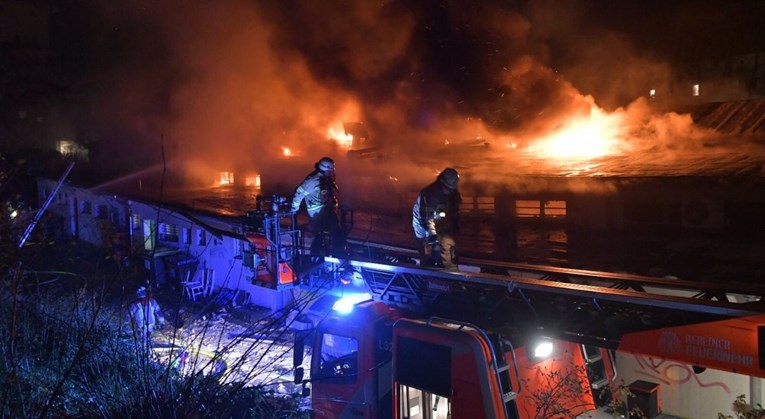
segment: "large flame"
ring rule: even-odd
[[[621,112],[607,113],[593,105],[588,116],[574,117],[563,123],[560,128],[530,144],[526,151],[541,158],[550,159],[589,159],[618,154],[624,152],[625,144],[623,136],[624,126],[624,117]]]
[[[351,148],[353,141],[353,136],[346,133],[342,123],[338,123],[340,124],[335,124],[328,129],[327,134],[328,138],[337,142],[341,146],[347,148]]]

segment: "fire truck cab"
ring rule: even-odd
[[[375,418],[456,418],[465,417],[532,418],[539,409],[538,402],[541,382],[537,376],[541,370],[548,377],[561,377],[579,388],[580,399],[563,401],[568,412],[582,413],[596,408],[591,393],[585,390],[590,386],[580,345],[552,339],[535,339],[535,343],[542,343],[552,352],[534,355],[529,349],[531,342],[516,337],[511,339],[468,323],[442,318],[418,319],[378,301],[367,300],[334,313],[318,325],[311,345],[312,353],[310,374],[312,405],[315,417],[338,418],[352,417]]]

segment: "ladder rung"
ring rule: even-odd
[[[592,389],[598,390],[602,388],[607,385],[608,381],[608,380],[604,378],[596,381],[592,383],[591,384]]]

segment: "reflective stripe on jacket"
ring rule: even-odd
[[[293,211],[297,211],[300,207],[301,201],[305,200],[307,213],[311,218],[325,207],[330,205],[336,208],[337,204],[337,196],[338,188],[333,178],[329,176],[325,176],[322,172],[315,170],[307,176],[303,182],[296,188],[291,205]]]

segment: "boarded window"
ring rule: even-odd
[[[132,230],[137,230],[141,228],[142,219],[141,218],[140,214],[132,214],[131,217],[131,226]]]
[[[159,240],[163,241],[174,242],[178,242],[179,237],[178,234],[178,226],[173,224],[164,223],[160,223],[159,228]]]

